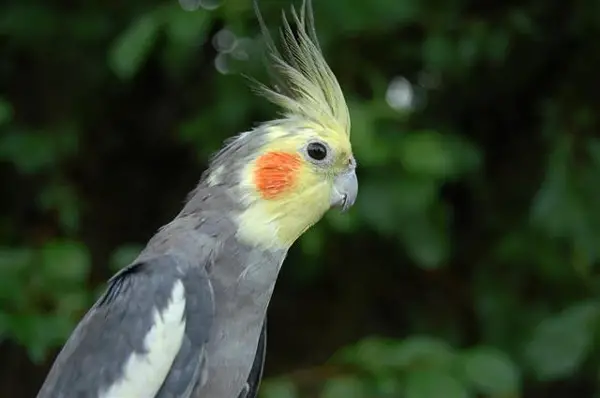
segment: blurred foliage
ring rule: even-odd
[[[323,49],[347,96],[352,115],[352,139],[359,165],[360,193],[355,209],[346,214],[331,213],[297,243],[286,265],[270,311],[271,337],[263,398],[321,397],[490,398],[599,396],[600,353],[596,347],[600,318],[596,269],[600,254],[600,150],[596,72],[599,68],[600,2],[554,3],[540,1],[480,3],[467,0],[447,2],[407,0],[315,0],[317,25]],[[55,353],[113,272],[129,262],[155,230],[174,215],[213,153],[227,137],[274,117],[276,109],[254,96],[242,74],[266,78],[260,58],[261,43],[249,0],[201,0],[197,12],[185,12],[176,1],[90,2],[11,0],[0,5],[0,174],[4,191],[0,201],[0,356],[15,365],[26,354],[32,363],[2,370],[0,386],[10,397],[34,396],[37,386],[28,386],[34,368],[40,384]],[[284,0],[260,2],[268,25],[276,26]],[[300,310],[303,328],[292,326]],[[321,297],[312,302],[297,297]]]

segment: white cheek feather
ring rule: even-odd
[[[174,285],[168,305],[160,313],[155,307],[153,316],[154,324],[144,338],[144,345],[146,352],[142,354],[132,353],[124,365],[122,377],[118,380],[104,393],[100,394],[100,398],[151,398],[155,396],[165,379],[180,348],[185,333],[185,319],[183,318],[185,309],[185,293],[183,283],[178,280]]]

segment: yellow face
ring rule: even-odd
[[[304,124],[297,128],[302,130],[290,134],[288,128],[270,127],[266,137],[267,144],[262,148],[261,153],[244,171],[242,179],[245,192],[250,192],[247,201],[250,207],[240,216],[240,232],[249,243],[266,245],[272,247],[288,248],[299,236],[320,219],[329,208],[336,202],[339,195],[336,183],[337,176],[354,173],[355,163],[349,139],[347,134],[325,129],[316,124]]]

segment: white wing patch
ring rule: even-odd
[[[133,353],[128,359],[123,368],[123,376],[112,385],[108,390],[101,394],[99,398],[151,398],[156,395],[165,379],[180,348],[185,333],[185,321],[184,317],[185,307],[185,290],[182,282],[178,279],[173,287],[169,303],[160,313],[155,307],[154,312],[154,324],[144,338],[144,346],[147,352],[143,354]]]

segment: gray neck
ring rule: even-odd
[[[256,347],[267,309],[286,251],[267,251],[241,243],[236,238],[237,227],[231,215],[235,214],[236,208],[232,206],[233,200],[221,190],[201,185],[191,200],[174,220],[162,228],[150,241],[141,256],[161,253],[172,253],[186,258],[194,266],[205,267],[209,275],[214,293],[215,315],[211,329],[211,335],[206,347],[209,383],[196,392],[195,396],[236,397],[245,384],[256,354]]]
[[[206,268],[213,281],[226,286],[238,285],[240,294],[257,294],[261,290],[271,290],[276,281],[281,264],[288,250],[268,250],[250,246],[239,241],[236,237],[237,226],[232,218],[240,210],[228,190],[211,187],[201,184],[178,216],[171,222],[160,229],[151,239],[139,258],[159,254],[171,253],[186,258],[193,264]]]

